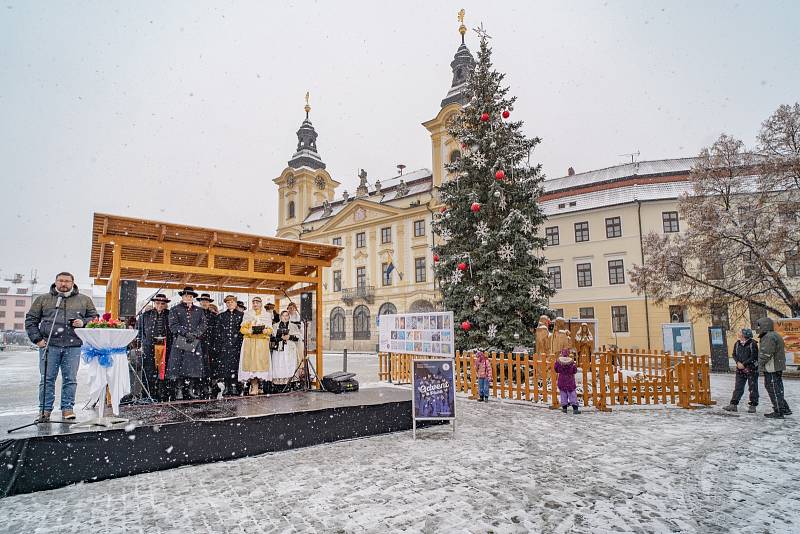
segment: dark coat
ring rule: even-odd
[[[758,344],[752,339],[747,339],[744,345],[737,340],[734,344],[732,352],[732,356],[735,362],[744,364],[745,369],[741,370],[737,368],[737,372],[745,374],[758,370]]]
[[[187,338],[188,342],[194,339],[201,339],[207,327],[206,313],[202,308],[192,305],[189,309],[185,303],[179,303],[169,311],[169,328],[173,336]],[[167,375],[168,379],[186,378],[202,378],[204,369],[203,358],[203,344],[199,343],[195,351],[191,352],[178,349],[173,340],[168,362]]]
[[[52,284],[49,292],[38,296],[33,302],[25,318],[25,328],[30,341],[35,344],[42,340],[46,341],[55,318],[55,326],[49,344],[55,347],[81,347],[82,342],[75,333],[71,323],[74,319],[80,319],[85,323],[99,315],[90,297],[79,293],[78,286],[74,285],[72,290],[67,296],[63,297],[57,311],[58,293],[55,288],[55,284]]]
[[[223,312],[216,317],[214,328],[215,351],[211,359],[212,373],[215,378],[234,377],[238,374],[240,359],[240,354],[243,338],[240,329],[244,314],[237,310]]]
[[[562,363],[560,356],[554,364],[554,369],[558,375],[557,385],[560,391],[574,391],[578,388],[576,386],[575,375],[577,372],[577,364],[570,358],[570,363]]]
[[[215,337],[216,333],[215,324],[216,326],[217,316],[210,309],[206,309],[205,312],[207,325],[205,333],[201,336],[201,340],[203,348],[204,376],[209,377],[212,375],[212,360],[214,356],[216,343]]]
[[[760,341],[759,362],[759,369],[764,371],[767,364],[771,361],[774,368],[774,372],[786,370],[786,361],[784,340],[778,333],[774,331],[774,324],[771,318],[763,317],[757,320],[757,329]]]

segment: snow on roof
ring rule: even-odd
[[[544,213],[549,216],[575,212],[641,201],[647,201],[671,199],[675,199],[684,193],[691,193],[692,185],[689,181],[643,184],[638,184],[610,189],[581,193],[550,200],[542,201],[540,205]]]
[[[617,180],[635,176],[659,175],[688,173],[698,158],[691,157],[687,158],[680,158],[630,163],[586,172],[543,181],[543,186],[546,193]]]
[[[377,195],[374,185],[370,184],[368,196],[358,197],[351,195],[346,204],[341,197],[331,204],[331,211],[329,215],[324,215],[323,206],[313,207],[303,222],[308,223],[317,221],[336,216],[350,203],[357,199],[375,203],[379,205],[385,203],[429,191],[432,187],[432,172],[425,167],[408,173],[381,180],[381,195]],[[408,186],[408,192],[401,197],[397,197],[396,188],[402,179]]]

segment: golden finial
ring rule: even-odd
[[[306,92],[305,97],[305,104],[304,109],[306,113],[306,118],[308,118],[308,115],[311,109],[309,102],[310,95],[309,92]]]
[[[462,44],[464,44],[464,36],[467,30],[466,25],[465,27],[464,22],[465,10],[462,8],[458,13],[458,19],[460,23],[459,32],[461,34],[462,38]]]

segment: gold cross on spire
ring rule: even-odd
[[[462,44],[464,44],[464,36],[467,30],[466,25],[465,27],[464,22],[465,10],[462,8],[458,13],[458,21],[460,22],[459,33],[461,34],[462,40]]]
[[[304,109],[306,113],[306,118],[308,118],[308,115],[311,109],[309,102],[310,95],[309,92],[306,92],[305,97],[305,104]]]

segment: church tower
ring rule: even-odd
[[[468,74],[475,68],[475,61],[471,53],[465,44],[465,34],[467,29],[464,23],[464,10],[462,8],[458,15],[461,42],[450,65],[453,75],[451,86],[445,97],[441,102],[438,114],[432,119],[422,124],[430,132],[432,145],[432,170],[434,187],[440,186],[446,178],[445,164],[453,161],[460,156],[460,148],[457,144],[447,133],[447,124],[451,117],[466,103],[464,93]]]
[[[278,186],[279,200],[277,237],[295,239],[299,239],[302,232],[302,223],[311,208],[321,205],[326,201],[333,202],[335,188],[340,184],[331,178],[318,152],[316,143],[318,135],[309,118],[311,108],[309,104],[309,94],[306,92],[305,118],[296,134],[298,139],[296,151],[279,177],[272,181]]]

